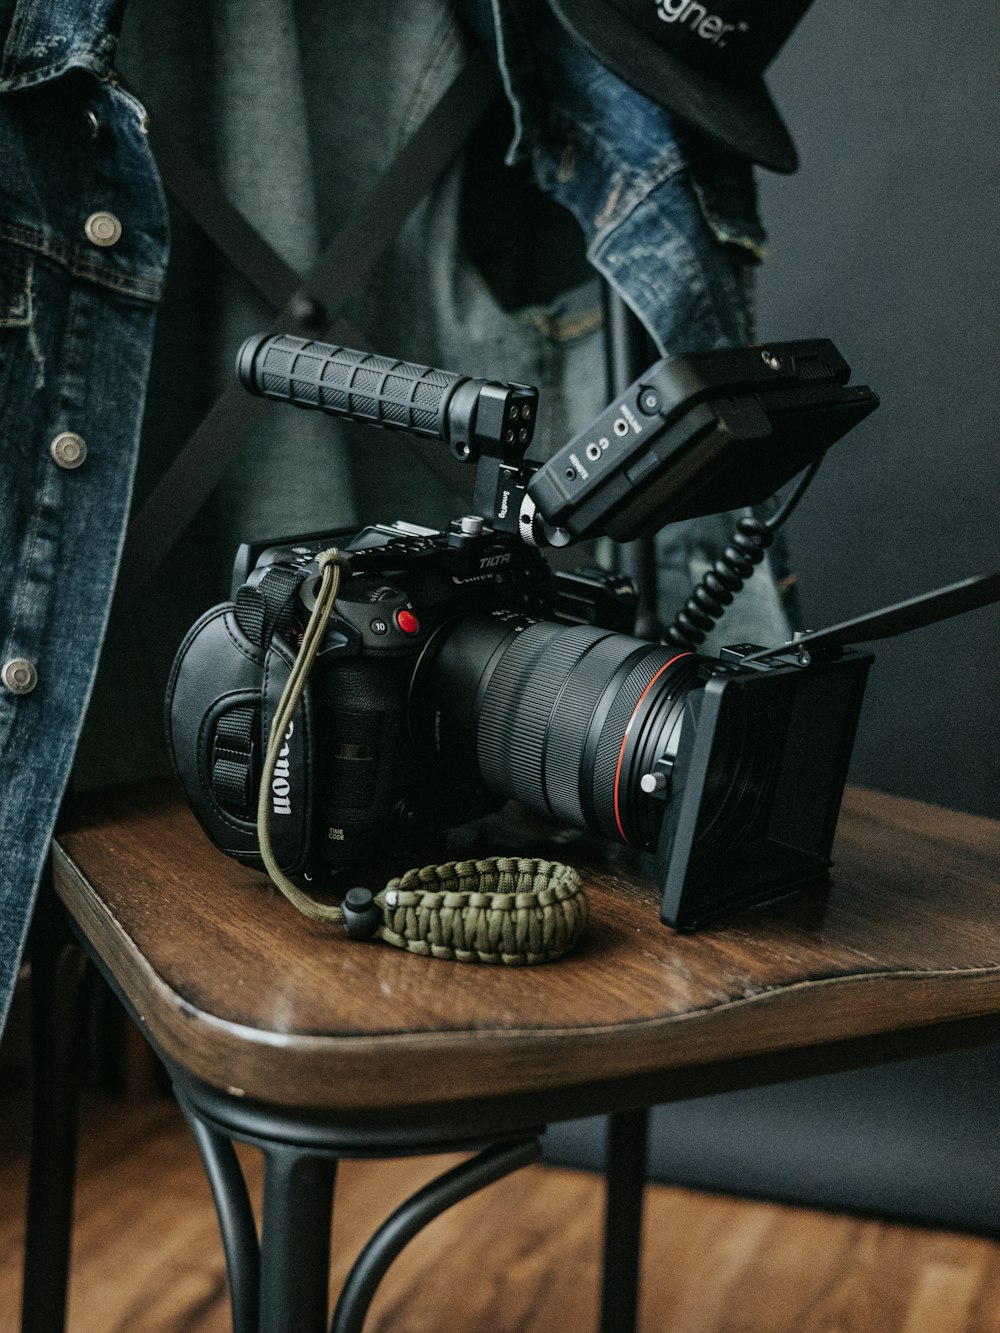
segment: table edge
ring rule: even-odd
[[[1000,965],[960,969],[861,972],[805,980],[683,1013],[598,1025],[544,1028],[322,1035],[251,1027],[204,1011],[176,992],[156,970],[102,901],[92,892],[83,900],[92,910],[81,914],[79,900],[59,891],[65,874],[86,886],[87,882],[63,848],[53,845],[56,890],[79,929],[111,971],[153,1043],[207,1084],[281,1105],[355,1111],[373,1105],[416,1106],[427,1102],[456,1101],[485,1094],[508,1095],[669,1071],[739,1057],[771,1053],[997,1013],[1000,1008]],[[282,1098],[290,1052],[301,1063],[295,1099]],[[795,1028],[782,1032],[777,1016],[794,1002]],[[136,973],[143,978],[143,989],[127,981]],[[772,1021],[759,1024],[762,1009]]]

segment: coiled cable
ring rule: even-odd
[[[792,513],[816,474],[825,455],[821,455],[806,470],[787,499],[768,520],[762,521],[748,515],[740,518],[730,542],[698,584],[663,636],[663,642],[679,648],[694,649],[701,644],[748,581],[774,541],[776,532]]]

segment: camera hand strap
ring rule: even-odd
[[[318,556],[321,580],[316,602],[270,729],[261,778],[257,811],[257,828],[262,860],[272,882],[301,913],[317,922],[343,924],[350,938],[367,939],[380,930],[384,941],[416,954],[457,960],[525,964],[554,960],[574,948],[586,924],[589,905],[578,872],[561,863],[531,858],[505,857],[453,862],[406,872],[376,895],[361,887],[349,890],[340,906],[322,904],[301,890],[278,866],[271,846],[269,793],[282,742],[304,690],[349,562],[333,547]]]

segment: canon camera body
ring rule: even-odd
[[[312,874],[425,845],[435,832],[498,807],[504,796],[488,787],[458,748],[435,745],[440,725],[414,714],[428,675],[418,669],[423,658],[437,658],[435,640],[464,619],[485,617],[505,629],[555,614],[558,602],[566,615],[627,625],[635,597],[629,582],[595,570],[554,575],[538,552],[470,517],[454,522],[447,534],[407,523],[314,534],[242,547],[236,559],[232,600],[211,609],[192,627],[177,653],[167,693],[167,731],[178,774],[207,835],[228,855],[260,867],[256,822],[261,767],[271,720],[312,607],[318,553],[334,546],[351,561],[308,684],[270,785],[271,829],[279,863],[288,874]]]

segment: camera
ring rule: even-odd
[[[850,369],[829,340],[811,340],[666,358],[649,369],[576,437],[544,462],[530,458],[539,395],[531,386],[476,379],[286,335],[260,336],[243,345],[236,366],[245,388],[277,401],[440,440],[476,470],[471,509],[440,531],[404,521],[248,543],[237,554],[231,599],[205,613],[187,634],[174,662],[166,698],[166,734],[177,773],[202,828],[221,851],[250,866],[262,865],[256,822],[264,755],[273,722],[316,600],[320,553],[335,546],[347,566],[306,687],[266,780],[270,835],[277,863],[287,875],[304,879],[431,844],[440,832],[515,799],[540,814],[652,853],[665,923],[688,930],[733,908],[781,896],[825,875],[871,656],[850,645],[993,601],[1000,595],[997,576],[965,582],[837,628],[769,648],[743,643],[706,657],[696,647],[760,560],[778,524],[749,517],[660,644],[630,633],[635,597],[629,582],[599,569],[553,570],[543,552],[599,536],[627,542],[681,519],[762,503],[801,472],[806,484],[828,448],[878,405],[869,387],[849,385]]]

